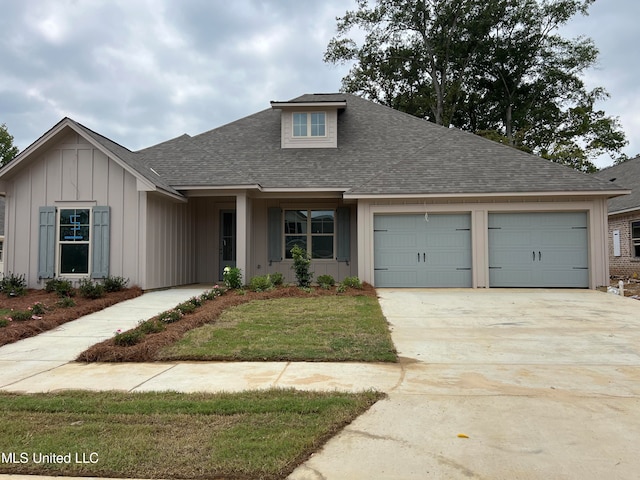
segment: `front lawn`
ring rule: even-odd
[[[0,393],[0,450],[3,454],[0,473],[9,474],[135,478],[170,478],[283,479],[336,433],[385,395],[373,392],[353,394],[335,392],[315,393],[290,390],[270,390],[227,394],[133,393],[101,392],[67,392],[27,395]]]
[[[161,350],[156,357],[160,360],[210,360],[249,361],[337,361],[392,362],[397,360],[386,322],[376,298],[369,296],[335,296],[284,298],[269,300],[258,300],[226,310],[215,322],[187,332],[181,340]]]

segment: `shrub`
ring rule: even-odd
[[[29,310],[15,310],[17,311],[12,311],[10,315],[11,320],[19,322],[28,320],[32,319],[33,313]]]
[[[149,334],[158,333],[163,331],[167,328],[164,323],[158,320],[151,319],[149,320],[139,322],[137,329],[141,331],[141,332],[145,334]]]
[[[119,346],[131,346],[136,344],[140,342],[144,336],[144,334],[141,330],[137,329],[133,329],[122,333],[119,329],[115,334],[114,343]]]
[[[175,307],[175,309],[184,315],[191,313],[195,311],[196,307],[194,304],[189,301],[180,304]]]
[[[64,297],[56,303],[56,305],[62,308],[68,308],[76,306],[75,302],[72,298],[68,297]]]
[[[330,275],[321,275],[317,277],[317,282],[320,287],[326,290],[327,290],[335,286],[335,282],[334,278]]]
[[[351,277],[346,277],[341,283],[345,288],[349,288],[362,289],[362,283],[358,277],[357,276],[353,276]]]
[[[295,245],[291,250],[294,263],[291,268],[294,269],[295,274],[299,287],[308,288],[312,282],[313,274],[309,271],[311,262],[310,254],[298,245]]]
[[[41,315],[45,313],[45,307],[42,303],[38,302],[31,307],[31,312],[35,315]]]
[[[8,326],[9,322],[8,320],[3,318],[4,319],[0,319],[0,328]]]
[[[210,300],[214,299],[222,294],[222,290],[216,285],[213,289],[203,293],[200,298],[204,301]]]
[[[284,276],[283,274],[279,272],[275,272],[275,273],[270,274],[271,281],[275,287],[280,286],[284,283]]]
[[[176,322],[180,320],[183,316],[182,312],[176,309],[173,310],[165,311],[158,316],[158,320],[167,324]]]
[[[102,298],[105,294],[105,290],[102,284],[92,282],[90,279],[82,279],[80,282],[78,290],[79,290],[81,296],[85,298],[93,299]]]
[[[236,267],[230,267],[228,266],[224,268],[223,275],[224,282],[228,289],[238,289],[243,286],[242,281],[242,274],[240,269]]]
[[[115,292],[123,290],[127,288],[130,279],[124,279],[123,277],[115,276],[108,276],[104,278],[102,284],[106,292]]]
[[[9,272],[9,274],[3,276],[2,280],[0,280],[0,291],[4,292],[8,297],[22,296],[26,294],[26,278],[24,274],[18,275]]]
[[[261,276],[256,276],[252,278],[249,284],[249,290],[256,292],[261,292],[269,290],[273,288],[274,286],[271,279],[270,275],[265,275]]]
[[[187,301],[192,304],[195,307],[200,307],[204,303],[204,299],[201,297],[193,297]]]
[[[56,292],[59,297],[69,297],[75,294],[71,281],[62,279],[51,279],[46,282],[45,290],[48,292]]]

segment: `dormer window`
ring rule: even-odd
[[[322,137],[326,136],[326,112],[297,112],[293,114],[293,137]]]
[[[318,148],[338,148],[338,115],[348,107],[344,94],[309,94],[287,102],[271,101],[272,108],[281,110],[281,148],[313,149]]]

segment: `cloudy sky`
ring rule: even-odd
[[[284,100],[306,93],[337,91],[348,68],[324,64],[322,58],[328,41],[335,33],[335,18],[354,8],[355,0],[87,0],[3,0],[0,21],[0,123],[5,123],[21,151],[66,115],[135,151],[185,133],[194,135],[269,107],[269,100]],[[612,97],[600,107],[609,115],[619,117],[630,143],[625,152],[632,157],[640,152],[640,94],[637,23],[640,18],[640,2],[633,0],[597,0],[589,17],[575,19],[563,33],[567,36],[587,35],[593,38],[601,53],[598,67],[586,75],[588,87],[603,86]],[[597,162],[602,167],[612,162],[605,157]]]

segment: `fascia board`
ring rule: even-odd
[[[548,196],[552,197],[563,196],[594,196],[611,198],[624,195],[630,194],[632,190],[617,190],[613,191],[568,191],[546,192],[504,192],[482,193],[444,193],[422,194],[364,194],[344,193],[344,199],[398,199],[421,198],[461,198],[506,197],[533,197]]]

